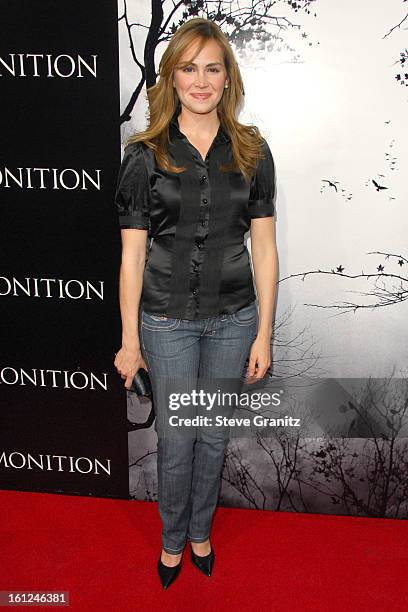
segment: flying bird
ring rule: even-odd
[[[329,185],[330,186],[335,188],[336,192],[338,191],[337,188],[338,181],[329,181],[331,180],[322,179],[322,182],[327,182]]]
[[[373,178],[372,181],[372,182],[376,188],[377,191],[379,191],[383,189],[388,189],[388,187],[382,186],[377,183]]]

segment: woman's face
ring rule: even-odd
[[[196,55],[191,64],[183,68],[175,67],[173,82],[181,103],[190,111],[194,113],[205,114],[210,112],[216,108],[223,94],[224,88],[228,82],[226,69],[223,56],[223,51],[219,44],[214,40],[210,39],[205,44],[201,51]],[[192,45],[183,55],[180,59],[181,62],[186,60],[194,54],[194,48]]]

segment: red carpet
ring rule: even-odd
[[[156,503],[101,499],[52,494],[0,491],[2,518],[0,529],[1,563],[0,590],[62,590],[70,592],[70,610],[108,612],[146,611],[223,610],[287,612],[408,611],[408,521],[386,520],[220,508],[216,511],[212,535],[216,558],[213,577],[207,578],[191,565],[188,548],[186,548],[182,571],[177,581],[164,592],[155,571],[160,547],[160,524]]]

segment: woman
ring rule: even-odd
[[[248,362],[246,381],[251,383],[263,377],[271,364],[270,345],[278,263],[276,248],[274,219],[276,188],[274,161],[268,145],[255,126],[241,125],[235,117],[243,97],[243,84],[236,60],[226,37],[215,23],[202,18],[193,18],[182,25],[173,36],[160,62],[158,83],[148,89],[149,107],[149,125],[145,131],[132,137],[126,147],[118,179],[116,199],[122,238],[122,259],[120,273],[120,304],[122,323],[122,346],[115,358],[115,365],[128,389],[138,368],[146,368],[151,378],[156,415],[158,483],[158,504],[163,527],[158,571],[164,589],[174,580],[179,572],[186,539],[190,540],[192,563],[210,577],[215,555],[209,537],[213,513],[217,504],[221,474],[228,433],[205,425],[183,435],[168,424],[170,415],[168,385],[174,390],[178,385],[192,389],[198,380],[242,381],[244,368]],[[251,232],[252,253],[259,310],[258,314],[249,254],[243,241],[246,230]],[[146,263],[147,234],[150,239]]]

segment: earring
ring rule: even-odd
[[[225,88],[228,88],[228,84],[227,85],[226,83]]]

